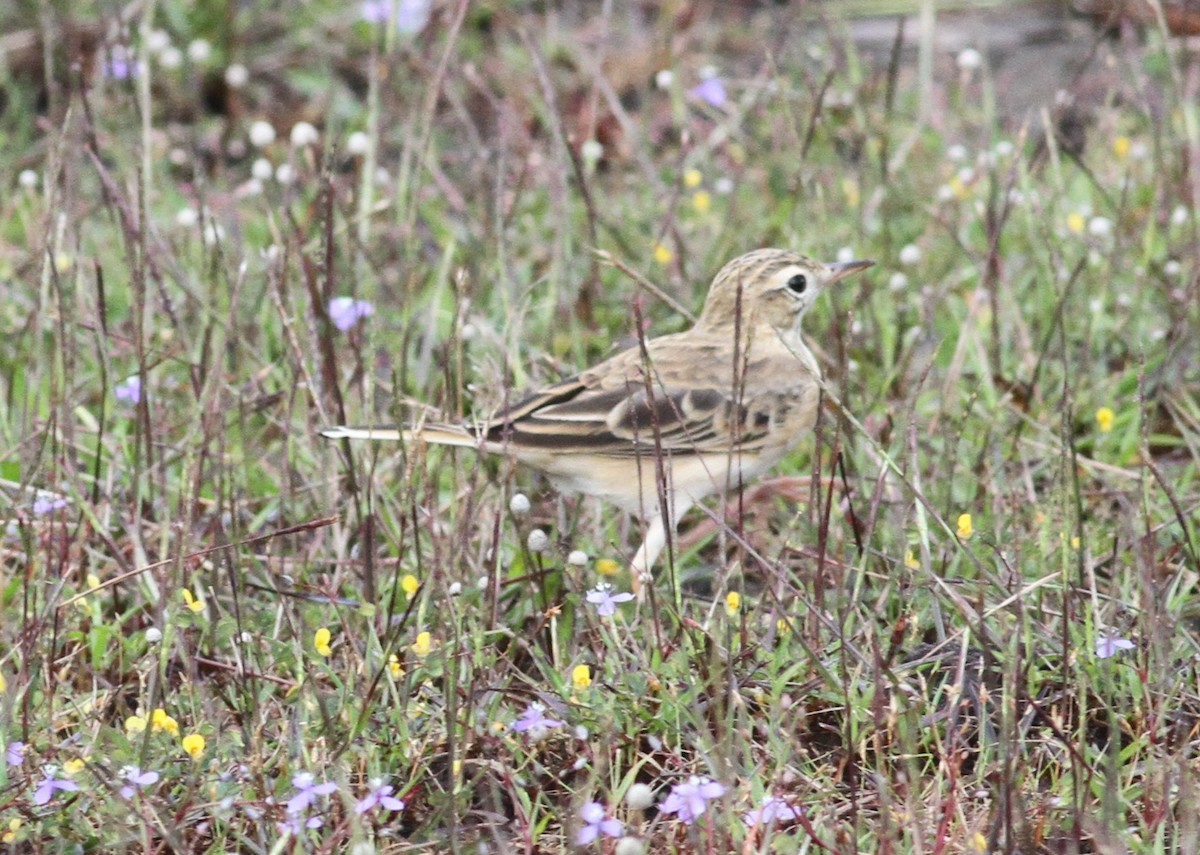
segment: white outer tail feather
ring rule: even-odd
[[[404,435],[408,432],[394,428],[355,428],[344,426],[339,426],[332,428],[320,430],[322,436],[329,439],[344,439],[390,441],[399,441],[408,438]]]
[[[373,427],[359,428],[342,426],[321,430],[321,435],[328,439],[340,439],[401,442],[423,442],[433,444],[472,448],[479,448],[479,440],[467,431],[441,426],[431,426],[421,429],[402,429],[390,427]]]

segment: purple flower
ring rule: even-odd
[[[159,773],[152,771],[142,772],[138,766],[124,766],[121,771],[121,776],[127,783],[118,791],[122,798],[129,799],[141,788],[158,782],[160,778]]]
[[[367,796],[357,803],[355,809],[358,814],[364,814],[380,806],[390,811],[400,811],[404,809],[405,805],[404,801],[393,796],[394,787],[383,783],[382,779],[372,779],[369,783],[370,788]]]
[[[801,815],[801,811],[783,799],[775,796],[770,796],[765,799],[760,807],[750,811],[744,815],[743,820],[746,825],[750,827],[761,825],[768,825],[780,822],[789,822],[799,819]]]
[[[135,375],[128,378],[114,388],[114,396],[119,401],[135,404],[140,403],[142,392],[142,382],[139,376]]]
[[[52,769],[48,769],[46,774],[36,787],[34,795],[34,805],[42,806],[50,802],[56,791],[65,792],[74,792],[79,790],[78,784],[72,780],[55,778]]]
[[[1128,639],[1115,635],[1110,636],[1101,634],[1097,639],[1095,646],[1095,654],[1097,658],[1104,659],[1112,657],[1121,651],[1135,649],[1135,644]]]
[[[294,812],[288,811],[286,822],[277,823],[276,826],[280,833],[291,832],[294,836],[299,836],[307,829],[315,829],[323,826],[323,821],[320,817],[314,816],[305,817],[303,812]]]
[[[710,106],[716,108],[723,107],[727,101],[727,93],[723,82],[718,76],[712,76],[703,80],[696,86],[691,89],[690,93],[693,97],[703,101]]]
[[[307,772],[299,772],[292,778],[292,784],[298,792],[286,803],[286,812],[290,815],[300,815],[310,807],[320,796],[329,795],[337,790],[337,784],[333,782],[314,783],[314,776]]]
[[[397,31],[409,34],[418,32],[424,28],[430,18],[431,0],[395,0],[395,11],[394,20]],[[392,16],[392,0],[366,0],[361,7],[361,15],[364,20],[373,24],[386,24]]]
[[[601,834],[611,837],[620,837],[623,832],[623,824],[614,818],[606,817],[606,812],[604,806],[597,802],[588,802],[581,807],[580,814],[583,824],[577,834],[576,841],[577,846],[586,846],[598,839]]]
[[[24,760],[24,755],[26,747],[25,743],[18,741],[13,741],[8,744],[6,750],[6,762],[9,767],[17,767],[21,766]]]
[[[597,606],[597,615],[605,617],[615,614],[617,604],[634,600],[634,594],[627,592],[613,594],[611,585],[602,582],[594,589],[586,593],[586,602]]]
[[[659,807],[660,812],[666,814],[674,814],[686,824],[691,824],[704,813],[708,802],[724,794],[725,786],[709,778],[701,776],[691,776],[687,781],[675,785],[668,796]]]
[[[108,59],[105,65],[105,70],[109,77],[116,80],[126,80],[137,76],[138,70],[138,63],[126,46],[122,45],[115,45],[110,49]]]
[[[52,498],[43,496],[35,500],[32,509],[34,514],[39,515],[47,514],[60,509],[67,505],[67,501],[65,498],[57,497]]]
[[[536,702],[532,702],[511,726],[513,730],[519,733],[530,731],[535,729],[544,730],[561,726],[564,722],[545,717],[545,706]]]
[[[347,331],[361,319],[371,316],[374,312],[374,306],[369,302],[348,297],[338,297],[330,301],[328,308],[329,315],[335,327],[340,331]]]

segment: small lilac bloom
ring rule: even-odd
[[[318,797],[330,794],[337,791],[337,784],[333,782],[314,783],[314,776],[307,772],[300,772],[293,777],[292,783],[298,792],[286,803],[286,810],[289,815],[297,815],[301,814],[316,801]]]
[[[719,77],[713,76],[702,81],[690,90],[690,94],[712,107],[717,108],[723,107],[727,101],[727,94],[724,83]]]
[[[34,795],[34,805],[42,806],[50,802],[56,791],[63,792],[73,792],[78,791],[79,787],[77,783],[68,779],[58,779],[54,777],[53,772],[48,772],[36,788]]]
[[[577,846],[586,846],[598,839],[601,834],[611,837],[620,837],[623,832],[622,823],[614,818],[606,817],[606,812],[604,806],[597,802],[589,802],[582,806],[580,813],[583,825],[577,833],[576,842]]]
[[[294,812],[288,811],[287,821],[276,824],[277,829],[282,833],[290,831],[294,835],[299,836],[307,829],[316,829],[323,826],[323,820],[317,816],[310,816],[306,818],[302,812]]]
[[[6,762],[9,767],[20,767],[24,761],[25,743],[18,741],[14,741],[9,743],[6,749]]]
[[[627,592],[612,594],[612,586],[606,583],[600,583],[597,587],[586,594],[586,602],[597,606],[597,615],[604,617],[613,615],[616,610],[616,605],[633,600],[634,594]]]
[[[128,800],[141,788],[158,782],[160,778],[159,773],[152,771],[142,772],[138,766],[125,766],[121,771],[121,775],[127,783],[119,791],[121,797]]]
[[[547,729],[560,727],[564,722],[545,717],[545,705],[535,702],[529,705],[521,715],[511,726],[515,732],[525,732],[536,728]]]
[[[674,814],[686,824],[691,824],[704,813],[708,802],[724,794],[725,786],[705,776],[691,776],[687,781],[675,785],[668,796],[659,807],[661,813]]]
[[[364,21],[373,24],[377,24],[386,23],[390,14],[390,0],[367,0],[361,4],[361,16]]]
[[[405,805],[404,801],[393,796],[394,786],[384,784],[381,779],[372,779],[369,783],[370,788],[367,796],[357,803],[355,809],[358,814],[364,814],[380,806],[390,811],[400,811],[404,809]]]
[[[114,388],[114,396],[119,401],[135,404],[140,403],[142,392],[142,382],[139,376],[135,375],[128,378]]]
[[[1135,645],[1132,641],[1123,637],[1117,636],[1100,635],[1096,640],[1095,649],[1095,655],[1099,658],[1104,659],[1112,657],[1121,651],[1134,649]]]
[[[350,297],[338,297],[330,301],[328,308],[329,315],[335,327],[340,331],[347,331],[361,319],[371,316],[374,312],[374,305],[364,300],[356,300]]]
[[[396,0],[394,21],[397,31],[408,34],[415,33],[423,29],[430,18],[431,4],[430,0]],[[386,24],[392,12],[392,0],[366,0],[361,7],[361,15],[364,20],[373,24]]]
[[[40,497],[34,501],[32,510],[34,514],[39,515],[47,514],[60,509],[67,505],[66,499],[60,497],[56,498]]]
[[[789,822],[799,819],[801,815],[801,811],[783,799],[775,796],[767,797],[760,807],[745,814],[743,818],[744,823],[750,827],[761,825],[768,825],[780,822]]]
[[[126,80],[137,76],[138,64],[128,48],[123,45],[114,45],[109,52],[109,57],[105,65],[105,70],[109,77],[118,80]]]

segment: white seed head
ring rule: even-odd
[[[920,248],[914,244],[909,243],[900,250],[899,257],[899,261],[906,266],[914,265],[920,262],[922,255]]]
[[[211,43],[203,39],[196,39],[189,44],[187,50],[188,56],[191,61],[198,64],[203,64],[210,58],[212,51]]]
[[[261,120],[257,120],[251,124],[249,131],[249,138],[251,142],[255,147],[262,148],[274,142],[276,135],[274,127],[268,122]]]
[[[981,52],[974,48],[966,48],[959,53],[956,59],[957,66],[964,71],[973,71],[979,69],[982,65],[983,58]]]
[[[182,65],[183,59],[183,55],[179,48],[171,45],[162,50],[158,55],[159,62],[162,67],[170,70],[178,68]]]
[[[549,544],[549,538],[545,531],[541,529],[533,529],[529,534],[527,538],[527,546],[530,551],[534,553],[540,553],[546,550]]]
[[[234,89],[239,89],[245,86],[249,79],[249,73],[247,68],[243,64],[235,63],[227,67],[224,76],[225,81],[228,86]]]
[[[642,810],[651,806],[654,802],[654,793],[651,787],[643,783],[632,784],[626,794],[625,801],[628,807],[635,810]]]
[[[293,126],[290,133],[290,141],[292,146],[298,148],[303,148],[315,144],[319,139],[319,132],[311,123],[304,121],[300,121]]]
[[[171,45],[171,40],[169,34],[165,31],[161,29],[155,29],[146,35],[146,39],[145,44],[148,51],[153,54],[159,54]]]

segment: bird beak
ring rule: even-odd
[[[873,266],[876,262],[869,260],[854,260],[856,261],[827,263],[825,267],[829,271],[829,275],[824,284],[826,286],[838,281],[860,271]]]

